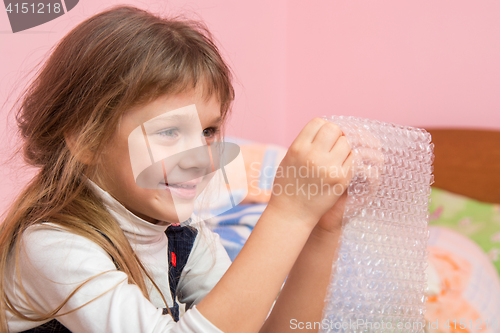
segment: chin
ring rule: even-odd
[[[154,219],[171,223],[180,223],[185,221],[190,218],[194,210],[194,202],[184,203],[176,203],[175,205],[170,202],[168,204],[164,204],[159,207],[158,206],[153,210],[156,214],[155,213]]]
[[[175,206],[175,210],[177,214],[177,219],[179,223],[188,220],[191,216],[193,212],[194,208],[194,202],[192,202],[188,204],[176,204]]]

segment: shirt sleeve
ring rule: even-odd
[[[9,297],[14,300],[17,307],[24,315],[36,317],[38,312],[46,313],[57,308],[74,292],[67,302],[58,313],[63,315],[56,318],[72,332],[118,332],[122,333],[153,332],[189,333],[207,332],[222,333],[219,329],[202,316],[195,307],[185,313],[177,324],[169,315],[162,315],[162,309],[158,309],[145,298],[137,285],[129,284],[126,273],[117,270],[109,255],[99,246],[86,238],[47,224],[30,227],[23,233],[19,255],[19,276],[21,281],[16,280],[16,274],[10,274],[14,279]],[[10,331],[22,331],[42,324],[44,322],[32,322],[11,317],[9,321]],[[21,291],[21,282],[27,296],[26,298]]]
[[[225,273],[231,264],[231,261],[220,240],[219,235],[209,230],[207,226],[199,224],[197,228],[199,232],[196,238],[186,264],[182,272],[177,289],[177,296],[180,302],[186,304],[186,308],[188,309],[197,304],[211,291]]]

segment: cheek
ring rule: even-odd
[[[128,138],[128,144],[126,148],[127,155],[129,156],[129,162],[131,166],[133,174],[134,179],[137,179],[140,173],[150,166],[152,164],[151,157],[142,132],[141,128],[138,127],[132,131]]]
[[[121,146],[115,145],[107,153],[102,156],[99,174],[104,176],[103,182],[104,181],[108,188],[113,189],[116,193],[116,190],[120,191],[127,190],[128,192],[134,188],[132,187],[137,187],[131,162],[128,151],[128,145]]]
[[[204,177],[202,182],[201,183],[202,186],[205,187],[209,184],[209,183],[214,177],[216,173],[214,172],[210,172],[212,173],[209,173]]]
[[[147,189],[157,189],[160,182],[167,182],[166,177],[179,162],[179,156],[175,156],[179,153],[180,147],[168,147],[157,143],[153,137],[148,137],[149,147],[147,144],[143,134],[142,129],[139,127],[132,131],[128,138],[128,145],[127,150],[130,157],[130,163],[134,179],[138,186]]]
[[[149,141],[151,154],[150,156],[148,150],[148,158],[151,164],[151,157],[155,162],[157,161],[164,160],[166,163],[170,160],[180,159],[179,158],[178,154],[183,152],[187,150],[182,143],[182,141],[169,145],[162,143],[162,140],[154,137],[149,137]]]

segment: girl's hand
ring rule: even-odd
[[[381,151],[381,142],[369,132],[361,128],[356,128],[360,139],[367,145],[363,148],[359,147],[350,154],[355,158],[351,167],[351,176],[353,181],[360,185],[366,190],[365,194],[373,193],[377,188],[379,184],[379,174],[384,162],[384,156]],[[336,202],[320,219],[315,228],[315,232],[339,232],[342,226],[342,221],[347,200],[348,194],[347,189]]]
[[[331,233],[340,231],[342,226],[342,222],[347,196],[347,191],[345,191],[331,208],[319,219],[318,223],[315,228],[319,232],[327,232]]]
[[[319,118],[314,118],[302,130],[292,144],[277,170],[269,206],[275,207],[285,213],[297,218],[313,228],[321,217],[336,203],[345,191],[351,178],[350,171],[352,160],[351,149],[346,139],[338,126],[326,120]]]

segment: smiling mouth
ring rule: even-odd
[[[198,180],[192,180],[187,182],[177,183],[172,183],[160,182],[160,187],[171,193],[174,196],[181,199],[190,200],[196,198],[198,190],[197,185],[202,181],[197,179]]]
[[[168,183],[159,183],[162,185],[167,187],[183,189],[196,189],[197,185],[196,184],[192,185],[189,185],[181,183],[174,184]]]
[[[168,177],[164,176],[164,180],[163,178],[160,183],[161,185],[170,187],[174,188],[193,189],[197,187],[197,185],[201,183],[203,179],[203,177],[197,177],[197,178],[186,181],[171,182],[167,182],[167,178]]]

